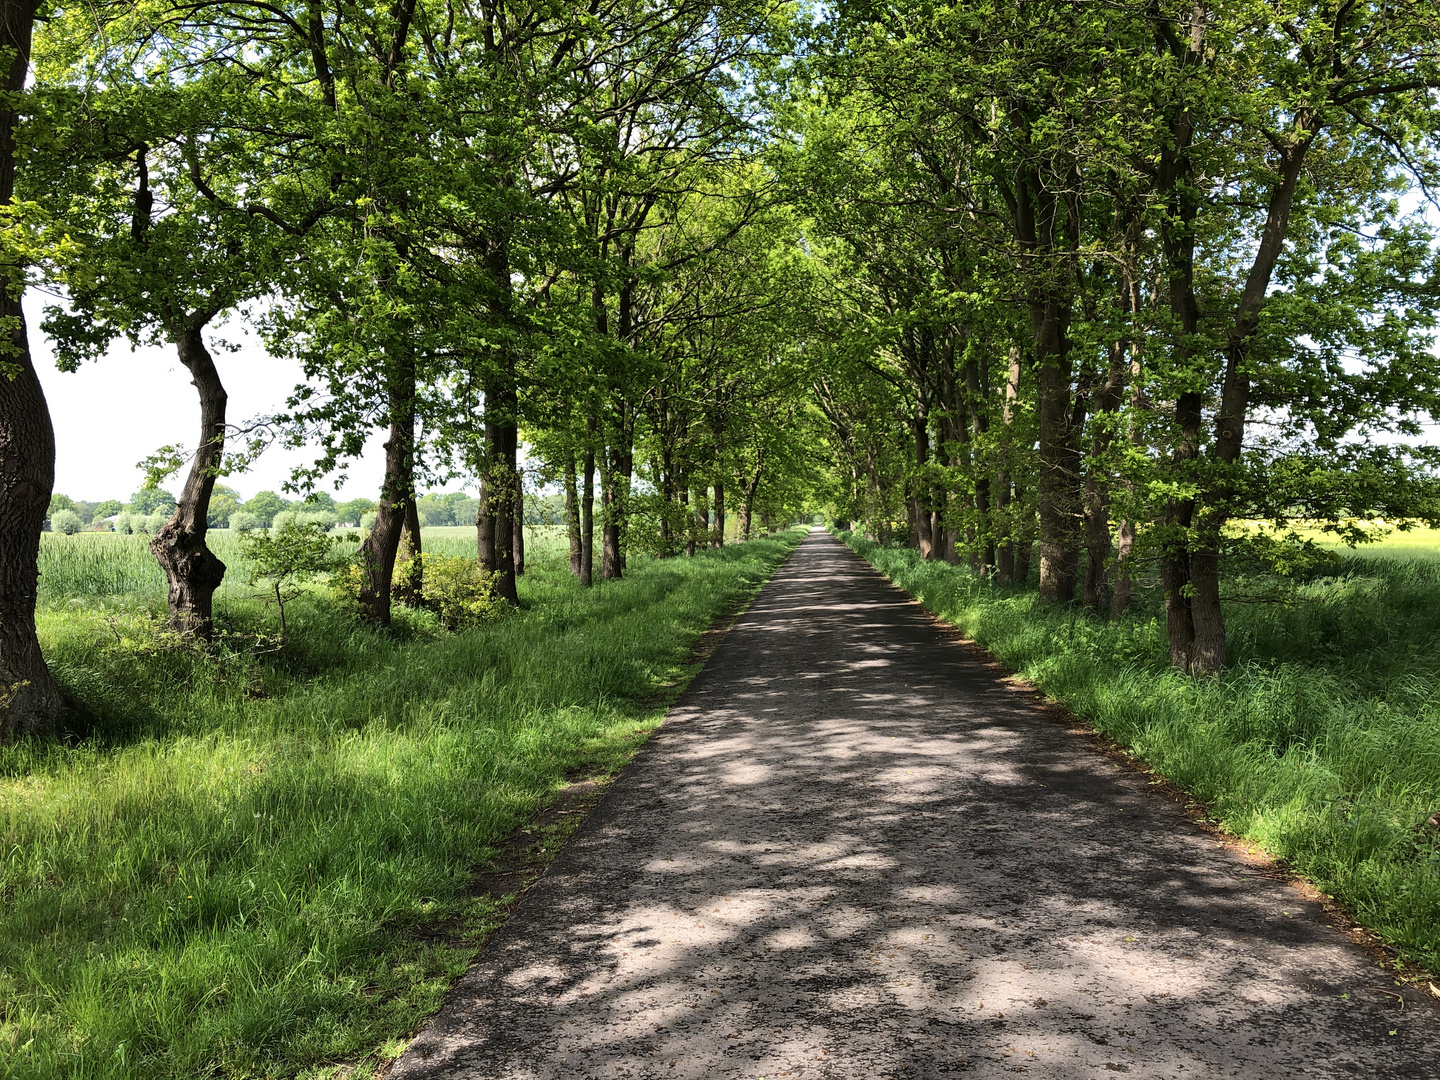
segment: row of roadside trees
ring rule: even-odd
[[[1434,194],[1440,174],[1440,15],[1430,2],[1121,0],[1109,4],[961,2],[918,5],[842,0],[826,22],[805,82],[783,105],[796,142],[782,163],[808,216],[824,284],[825,331],[834,362],[817,382],[817,401],[828,421],[830,499],[838,515],[881,537],[900,536],[927,557],[966,561],[1003,581],[1026,578],[1037,539],[1040,593],[1051,602],[1079,602],[1096,615],[1124,614],[1137,568],[1159,570],[1172,663],[1187,672],[1214,672],[1225,662],[1222,567],[1229,558],[1291,558],[1296,548],[1244,522],[1313,519],[1352,539],[1374,518],[1440,521],[1435,451],[1421,424],[1440,417],[1440,363],[1433,345],[1440,286]]]
[[[791,34],[791,9],[766,3],[626,0],[590,5],[399,0],[385,5],[234,0],[53,5],[31,40],[36,4],[0,0],[10,83],[0,122],[0,193],[10,285],[3,313],[12,334],[0,402],[0,678],[10,689],[5,732],[45,731],[60,708],[34,633],[36,543],[52,492],[54,443],[18,300],[24,282],[43,278],[64,297],[43,320],[63,368],[102,359],[116,339],[172,346],[198,391],[199,433],[194,445],[163,447],[150,463],[153,478],[182,474],[174,512],[150,545],[168,577],[172,624],[187,635],[208,636],[224,565],[205,544],[218,477],[275,439],[314,448],[316,464],[295,478],[302,491],[353,461],[376,426],[387,432],[384,479],[362,551],[361,607],[376,624],[388,623],[396,557],[420,546],[417,484],[478,476],[477,554],[500,596],[514,603],[521,500],[521,439],[563,492],[575,571],[584,582],[625,573],[632,500],[643,491],[668,555],[721,536],[727,515],[749,521],[797,498],[792,468],[806,382],[790,328],[806,296],[794,221],[757,159],[766,136],[756,88]],[[237,425],[211,351],[213,327],[237,311],[259,326],[270,350],[298,358],[308,378],[281,414]]]

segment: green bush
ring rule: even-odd
[[[258,516],[248,511],[241,510],[233,513],[229,519],[229,529],[233,531],[246,532],[262,527],[262,522]]]
[[[69,509],[60,509],[54,513],[51,519],[51,528],[53,532],[71,535],[79,532],[83,526],[80,516],[73,510]]]
[[[420,555],[423,572],[422,596],[425,607],[435,613],[441,625],[453,630],[477,625],[503,613],[508,605],[493,594],[493,575],[488,575],[474,558],[450,557],[427,552]]]

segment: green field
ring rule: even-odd
[[[357,625],[322,588],[291,604],[291,645],[274,650],[274,614],[243,583],[234,537],[219,533],[212,544],[233,570],[216,603],[221,645],[203,650],[174,641],[163,628],[164,588],[140,536],[46,536],[42,552],[41,637],[75,715],[67,742],[0,746],[0,894],[0,1076],[11,1078],[262,1076],[321,1076],[355,1064],[364,1076],[435,1008],[494,916],[493,905],[464,895],[472,871],[572,777],[612,774],[648,734],[687,675],[687,650],[723,609],[751,593],[801,537],[794,531],[686,559],[635,560],[626,579],[584,590],[570,579],[559,537],[534,535],[518,613],[463,633],[445,633],[427,613],[401,609],[388,633]],[[473,529],[427,531],[426,546],[450,554],[473,552]],[[459,942],[422,933],[442,921],[462,934]]]
[[[1440,809],[1440,562],[1434,550],[1437,533],[1416,531],[1354,553],[1299,580],[1237,574],[1227,579],[1229,664],[1218,678],[1188,677],[1170,668],[1157,590],[1143,590],[1137,607],[1122,622],[1094,621],[1073,608],[1046,607],[1032,591],[995,587],[966,568],[922,561],[909,549],[881,547],[846,533],[847,542],[926,606],[976,639],[1004,663],[1206,805],[1211,816],[1231,832],[1255,842],[1340,900],[1354,917],[1394,946],[1402,958],[1440,973],[1440,831],[1424,823]]]

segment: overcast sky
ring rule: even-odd
[[[126,499],[143,483],[143,472],[136,465],[162,445],[179,443],[193,449],[199,430],[199,400],[186,370],[179,363],[173,348],[143,348],[132,352],[127,341],[116,344],[105,358],[68,374],[57,370],[50,344],[38,327],[47,297],[32,290],[24,298],[30,343],[55,428],[57,451],[55,491],[79,500]],[[236,423],[280,408],[301,374],[295,362],[271,357],[242,327],[231,323],[207,335],[207,344],[218,337],[245,345],[238,353],[211,348],[229,396],[228,415]],[[272,446],[248,472],[221,480],[247,498],[264,489],[279,491],[295,465],[311,460],[307,453]],[[383,433],[375,432],[362,459],[350,468],[348,482],[337,493],[344,498],[377,497],[383,473]],[[181,484],[178,475],[165,485],[173,494]],[[320,485],[335,492],[335,485]]]

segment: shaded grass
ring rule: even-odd
[[[242,594],[223,595],[217,609],[233,646],[205,652],[174,646],[157,629],[162,597],[122,593],[122,601],[57,596],[41,616],[42,638],[61,686],[86,709],[91,730],[77,745],[30,743],[0,748],[0,1072],[4,1077],[322,1076],[330,1064],[394,1050],[434,1007],[474,950],[416,933],[442,919],[478,933],[495,914],[489,902],[464,895],[474,868],[574,775],[603,775],[618,768],[661,718],[664,698],[684,679],[688,648],[721,611],[756,588],[801,537],[798,531],[676,561],[637,560],[628,579],[582,591],[559,566],[564,554],[541,549],[520,585],[526,610],[469,632],[445,635],[424,614],[405,614],[392,634],[355,625],[320,591],[293,603],[293,651],[265,654],[234,646],[271,629],[272,614]],[[103,569],[73,579],[113,582]]]
[[[1397,949],[1401,957],[1440,973],[1440,831],[1424,824],[1440,807],[1440,560],[1352,558],[1310,581],[1264,583],[1275,602],[1228,605],[1229,662],[1219,678],[1193,678],[1169,669],[1164,624],[1153,602],[1119,623],[1089,620],[1073,608],[1046,607],[1033,592],[995,587],[965,567],[923,562],[910,550],[881,547],[854,535],[841,534],[850,546],[931,610],[975,638],[1005,664],[1204,803],[1224,828],[1259,844],[1342,902],[1354,917]]]

